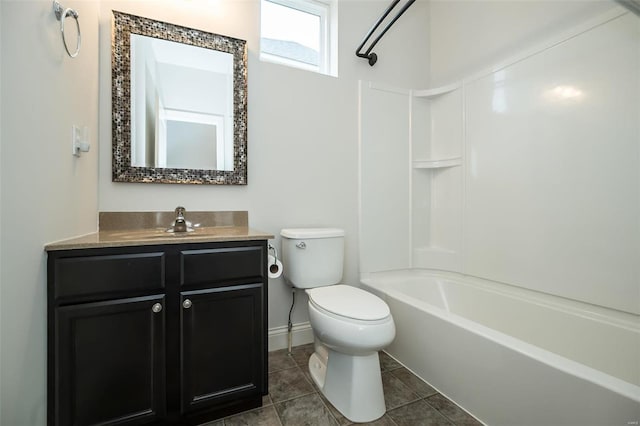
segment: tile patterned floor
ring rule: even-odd
[[[339,413],[321,394],[312,382],[307,369],[308,358],[313,353],[313,344],[293,347],[291,356],[285,349],[269,353],[269,395],[264,397],[263,407],[215,421],[201,426],[234,426],[238,425],[257,426],[325,426],[344,426],[353,424]],[[383,417],[374,422],[366,424],[374,426],[481,426],[479,422],[387,355],[381,352],[380,361],[387,412]]]

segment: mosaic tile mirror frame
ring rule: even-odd
[[[246,41],[115,11],[113,11],[112,30],[112,181],[117,182],[204,184],[228,184],[243,185],[247,184],[247,54]],[[233,110],[233,131],[226,134],[233,134],[233,158],[227,153],[229,166],[222,170],[211,168],[191,168],[147,166],[134,166],[132,162],[132,129],[131,34],[135,34],[228,53],[232,55],[233,106],[228,108]]]

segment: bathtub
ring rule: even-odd
[[[459,274],[424,270],[407,270],[366,274],[361,277],[361,286],[384,299],[390,307],[397,329],[396,339],[385,351],[440,392],[487,425],[529,425],[534,426],[551,425],[637,425],[640,418],[640,324],[637,316]]]

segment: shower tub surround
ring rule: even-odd
[[[640,19],[623,8],[615,8],[552,37],[537,46],[525,46],[500,63],[445,86],[411,89],[364,81],[359,84],[359,232],[361,283],[387,301],[396,324],[397,337],[387,351],[419,376],[482,421],[491,425],[594,425],[635,424],[640,420],[640,279],[640,236],[639,126]]]
[[[635,315],[557,297],[456,273],[421,270],[407,270],[365,274],[362,278],[363,287],[383,298],[389,306],[397,326],[397,336],[387,351],[437,390],[487,425],[589,425],[638,424],[640,413],[640,326]]]

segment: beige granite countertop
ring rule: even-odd
[[[45,251],[129,246],[234,241],[265,240],[274,238],[274,235],[253,229],[248,226],[248,217],[247,212],[200,212],[186,213],[185,218],[193,222],[195,231],[183,233],[170,233],[165,231],[170,225],[174,212],[101,212],[99,216],[99,232],[51,243],[45,246]]]

